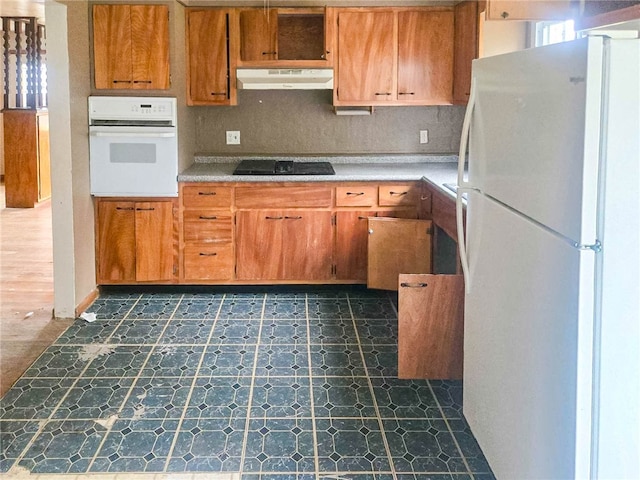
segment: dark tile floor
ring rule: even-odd
[[[95,322],[77,320],[28,370],[0,402],[0,473],[25,469],[34,473],[142,472],[237,472],[247,479],[375,479],[488,480],[494,478],[461,413],[462,385],[455,381],[408,381],[396,379],[397,317],[394,295],[360,289],[264,289],[252,291],[246,289],[209,293],[106,293],[88,310],[98,315]]]

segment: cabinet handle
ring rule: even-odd
[[[390,92],[384,93],[385,92],[381,92],[379,93],[375,93],[376,96],[390,96],[391,94]]]
[[[368,220],[369,217],[365,216],[358,216],[358,220]]]
[[[131,83],[131,81],[129,80],[113,80],[113,82],[114,84],[119,83]]]
[[[415,95],[415,92],[400,92],[399,95]]]
[[[359,196],[364,195],[364,192],[346,192],[346,195],[349,196]]]
[[[296,220],[304,218],[301,216],[286,216],[283,218],[287,219],[291,219]]]
[[[199,255],[202,256],[217,256],[217,253],[206,253],[200,252]]]
[[[266,216],[265,219],[270,220],[279,220],[284,218],[282,216],[278,217]]]
[[[211,95],[214,96],[226,96],[226,92],[211,92]]]
[[[217,220],[217,216],[199,216],[199,219],[206,220]]]
[[[426,283],[409,283],[403,282],[399,285],[402,287],[407,288],[424,288],[428,286],[428,284]]]
[[[146,84],[150,84],[153,82],[150,80],[140,80],[132,82],[135,84],[142,83]]]
[[[129,211],[133,211],[134,209],[134,207],[116,207],[116,210]]]
[[[136,211],[153,211],[156,209],[152,207],[150,208],[136,208]]]
[[[399,196],[403,196],[407,194],[408,193],[407,191],[401,192],[390,191],[389,194],[393,196],[394,195]]]
[[[508,18],[509,17],[509,13],[505,11],[503,11],[500,16],[504,19]]]
[[[209,196],[217,195],[216,194],[216,192],[198,192],[198,195]]]
[[[277,51],[272,51],[268,52],[262,52],[262,55],[273,55],[277,54]]]

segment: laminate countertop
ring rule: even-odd
[[[335,171],[335,175],[233,175],[233,171],[240,160],[247,158],[266,158],[262,157],[196,157],[196,162],[178,175],[178,182],[253,182],[257,183],[272,182],[348,182],[371,181],[415,181],[424,179],[452,194],[450,190],[443,187],[444,184],[455,184],[457,179],[457,155],[437,156],[333,157],[268,157],[276,160],[313,161],[330,161]]]

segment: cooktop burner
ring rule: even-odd
[[[306,162],[280,161],[264,159],[257,159],[253,160],[242,160],[233,172],[234,175],[334,175],[335,171],[329,162]]]

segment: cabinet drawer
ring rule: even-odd
[[[342,207],[357,206],[371,206],[375,205],[376,199],[376,186],[355,186],[353,187],[336,187],[336,206]]]
[[[312,186],[288,187],[240,187],[236,188],[235,196],[236,208],[249,208],[253,209],[260,208],[303,207],[330,207],[332,200],[332,191],[330,187]]]
[[[227,280],[233,278],[233,249],[231,244],[226,244],[222,245],[192,246],[186,246],[184,250],[184,275],[186,280]]]
[[[199,242],[231,242],[232,238],[232,216],[227,212],[220,213],[208,210],[196,210],[194,211],[185,211],[183,215],[184,223],[183,229],[184,237],[184,241],[188,243]]]
[[[416,205],[418,198],[418,189],[412,185],[387,185],[379,187],[379,197],[378,201],[380,206]]]
[[[182,187],[182,200],[184,208],[201,208],[205,207],[222,208],[228,208],[231,206],[232,192],[232,188],[207,185],[201,185],[195,184]]]

